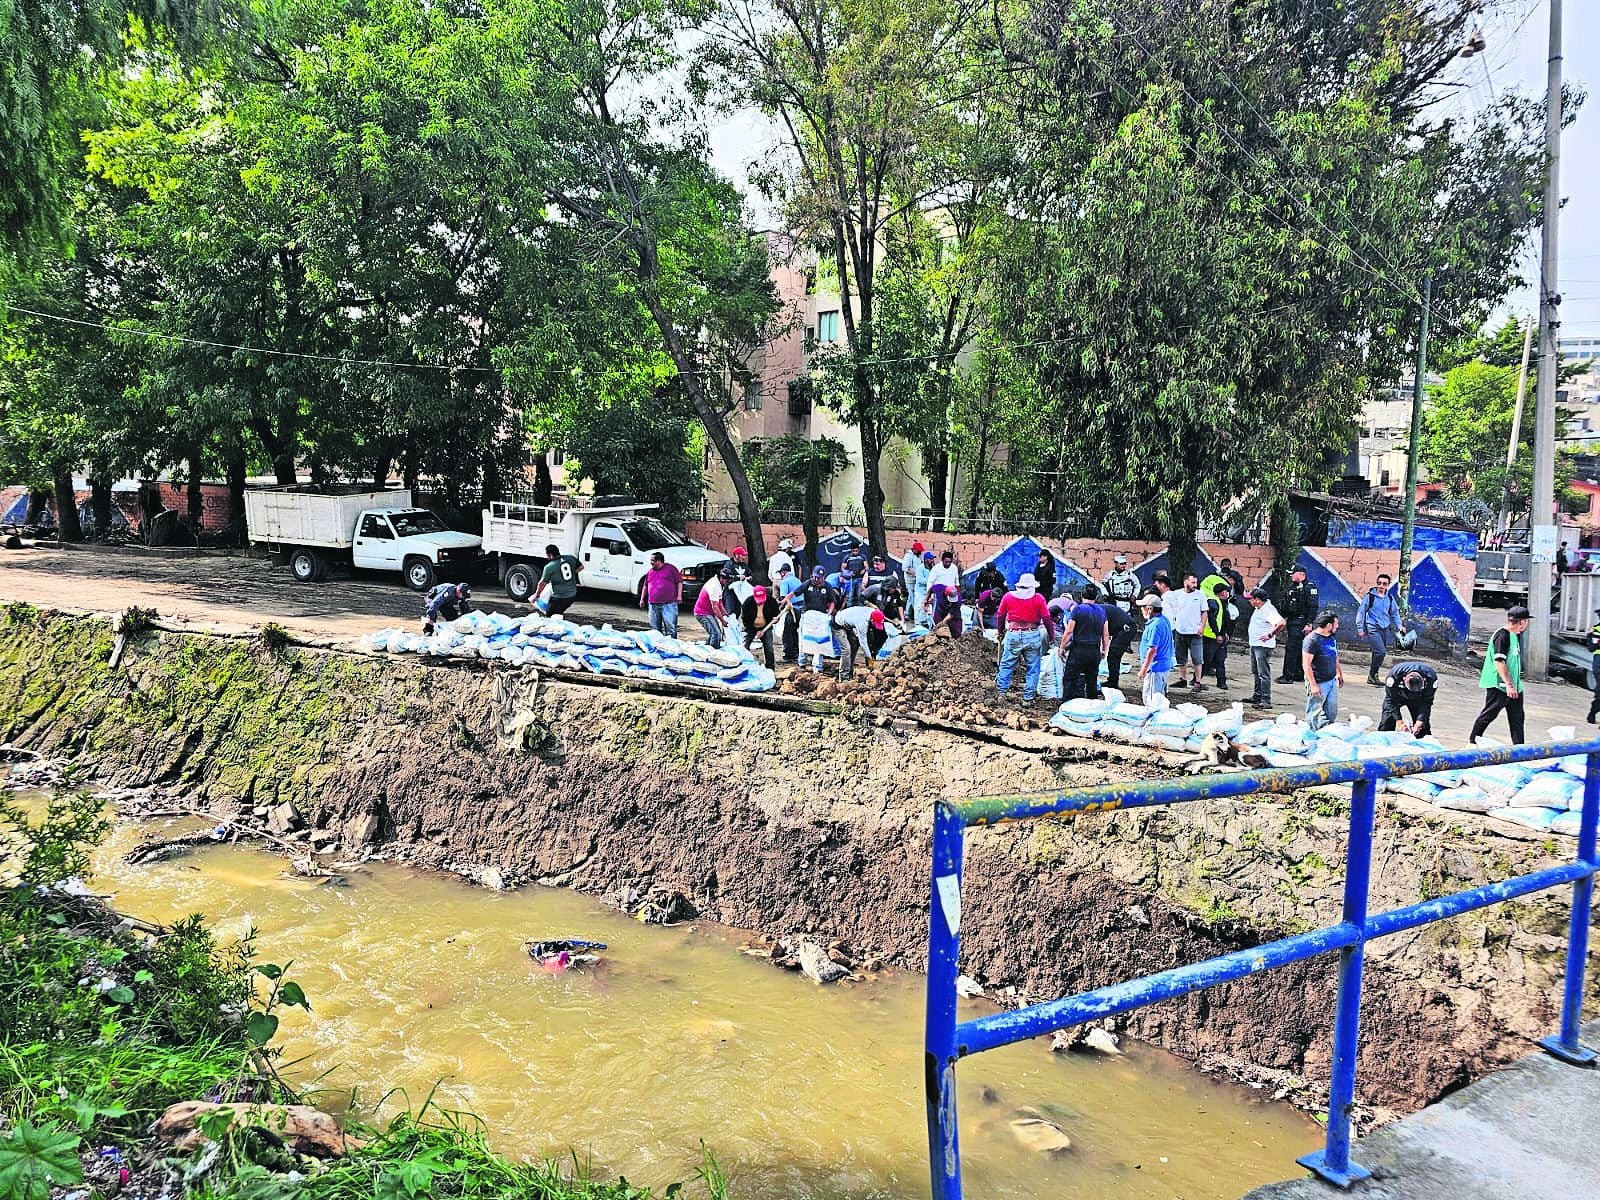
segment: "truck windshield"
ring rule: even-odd
[[[687,540],[654,518],[636,517],[623,520],[619,523],[636,549],[643,551],[650,551],[691,544]]]
[[[390,520],[397,535],[402,538],[445,531],[445,526],[435,514],[426,510],[417,510],[390,514]]]

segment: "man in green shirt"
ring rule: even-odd
[[[1522,744],[1524,740],[1524,701],[1521,686],[1521,636],[1528,627],[1530,614],[1528,608],[1518,605],[1508,609],[1504,626],[1492,635],[1480,677],[1480,686],[1485,689],[1484,705],[1470,732],[1469,743],[1475,743],[1502,710],[1506,713],[1513,744]]]
[[[551,544],[544,548],[548,562],[542,573],[540,581],[529,603],[536,607],[546,588],[550,588],[550,596],[545,610],[549,616],[557,616],[565,612],[578,596],[578,576],[583,567],[575,556],[561,553],[558,546]]]

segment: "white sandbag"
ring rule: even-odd
[[[1357,761],[1357,747],[1347,740],[1337,737],[1329,737],[1325,728],[1319,734],[1310,748],[1309,756],[1311,761],[1320,763],[1339,764]]]
[[[1307,765],[1310,760],[1302,755],[1279,752],[1265,747],[1261,752],[1270,765],[1275,768],[1297,767]]]
[[[1500,806],[1499,801],[1475,787],[1461,786],[1442,790],[1433,801],[1437,806],[1444,809],[1480,813],[1486,813]]]
[[[1390,792],[1433,802],[1443,789],[1414,776],[1403,776],[1389,779],[1385,783],[1385,789]]]
[[[1038,695],[1046,699],[1059,700],[1062,694],[1063,671],[1064,665],[1059,655],[1050,650],[1045,650],[1041,657],[1039,672]]]
[[[1448,769],[1442,771],[1432,772],[1416,776],[1441,788],[1452,789],[1461,786],[1463,782],[1461,770]]]
[[[1153,714],[1153,710],[1141,704],[1123,703],[1111,705],[1104,714],[1104,720],[1132,727],[1142,727]]]
[[[1093,738],[1097,732],[1097,724],[1094,720],[1083,721],[1071,719],[1059,711],[1048,721],[1051,727],[1071,735],[1086,738]]]
[[[1103,688],[1101,696],[1108,706],[1108,707],[1126,702],[1126,695],[1121,689],[1115,688]]]
[[[825,613],[818,611],[804,613],[800,622],[800,654],[804,657],[819,655],[826,658],[836,657],[832,634],[830,617]]]
[[[1264,744],[1267,737],[1274,727],[1275,723],[1272,719],[1263,719],[1246,723],[1233,739],[1237,744],[1248,747],[1258,747]]]
[[[1585,755],[1571,755],[1557,760],[1558,769],[1576,778],[1581,779],[1585,778],[1587,774],[1587,760]]]
[[[1581,808],[1583,783],[1559,771],[1538,773],[1519,791],[1506,802],[1508,807],[1525,808],[1556,808],[1564,811]]]
[[[1192,733],[1201,717],[1184,710],[1192,706],[1182,705],[1155,712],[1146,724],[1146,731],[1151,734],[1184,739]]]
[[[1059,707],[1057,715],[1067,719],[1083,722],[1093,722],[1103,716],[1111,706],[1106,699],[1077,698],[1064,703]]]
[[[1548,739],[1554,742],[1569,741],[1574,739],[1576,735],[1576,727],[1572,725],[1565,725],[1548,728]]]
[[[1511,821],[1539,831],[1550,831],[1555,821],[1565,814],[1564,810],[1541,808],[1508,807],[1493,809],[1488,815],[1504,820]]]
[[[1488,735],[1481,735],[1472,741],[1472,745],[1479,748],[1499,748],[1503,747],[1507,744],[1499,739]]]
[[[1199,730],[1204,734],[1222,733],[1231,737],[1243,728],[1244,723],[1242,702],[1236,702],[1225,709],[1205,716],[1199,721]]]
[[[1462,773],[1462,782],[1467,785],[1479,787],[1489,795],[1500,798],[1506,803],[1527,785],[1534,773],[1521,766],[1512,764],[1499,764],[1468,769]]]
[[[1570,836],[1576,836],[1580,833],[1581,819],[1581,813],[1568,811],[1559,815],[1551,822],[1550,832]]]
[[[1267,750],[1283,754],[1305,755],[1316,740],[1308,727],[1300,725],[1285,725],[1279,722],[1267,735],[1261,745]]]
[[[1152,732],[1148,725],[1139,735],[1138,743],[1143,746],[1181,753],[1189,752],[1192,748],[1184,738],[1166,735]]]

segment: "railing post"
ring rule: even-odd
[[[961,1181],[955,1086],[957,993],[964,823],[951,806],[936,802],[934,814],[925,1040],[925,1088],[933,1200],[961,1200]]]
[[[1351,1117],[1354,1102],[1364,955],[1364,932],[1367,916],[1372,840],[1374,826],[1376,783],[1367,779],[1352,784],[1352,791],[1343,916],[1344,922],[1363,930],[1363,939],[1342,950],[1332,1052],[1331,1083],[1325,1149],[1296,1160],[1320,1177],[1344,1189],[1371,1173],[1350,1161]]]
[[[1597,1054],[1582,1045],[1579,1039],[1586,972],[1593,876],[1588,874],[1574,883],[1560,1035],[1541,1039],[1539,1044],[1553,1056],[1575,1065],[1593,1065]],[[1597,821],[1600,817],[1600,754],[1589,754],[1587,760],[1577,854],[1579,862],[1592,868],[1597,865],[1596,848]]]

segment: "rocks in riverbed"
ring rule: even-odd
[[[825,950],[815,942],[806,939],[801,941],[796,949],[796,957],[802,973],[819,985],[833,983],[850,974],[849,969],[833,961]]]
[[[1072,1140],[1060,1125],[1032,1109],[1022,1109],[1018,1118],[1011,1121],[1008,1126],[1016,1139],[1025,1149],[1053,1158],[1064,1154],[1072,1149]]]
[[[300,828],[303,823],[299,813],[291,803],[284,802],[270,807],[266,815],[265,822],[267,832],[275,836],[284,837]]]
[[[607,894],[602,898],[604,902],[634,917],[644,923],[670,925],[696,918],[699,914],[698,909],[685,893],[675,888],[657,884],[642,892],[635,888],[625,888]]]
[[[818,984],[828,984],[847,978],[857,978],[859,973],[881,969],[882,963],[878,958],[854,955],[843,940],[830,941],[825,947],[814,939],[803,935],[775,939],[764,937],[743,947],[741,952],[752,957],[769,959],[774,965],[784,969],[798,970]]]

